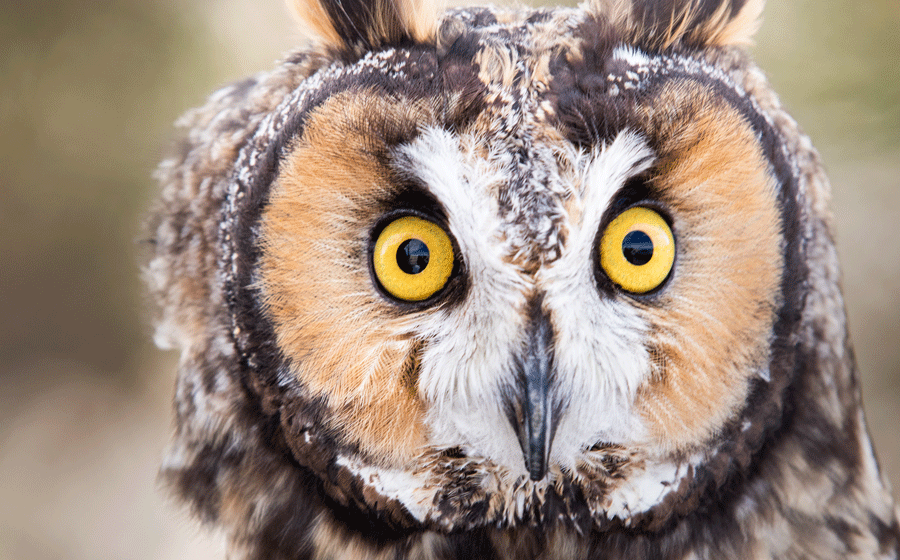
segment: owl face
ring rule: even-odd
[[[211,117],[207,178],[188,199],[205,218],[193,243],[181,241],[177,218],[162,222],[159,237],[181,249],[170,268],[213,267],[213,274],[186,273],[166,287],[167,298],[184,302],[164,322],[186,350],[178,403],[184,441],[215,441],[229,449],[255,448],[287,461],[333,503],[373,515],[393,526],[455,530],[489,525],[505,527],[562,522],[601,528],[614,523],[663,523],[745,466],[779,418],[782,391],[792,377],[799,287],[805,274],[798,235],[800,185],[762,77],[735,45],[747,41],[761,8],[757,2],[599,2],[576,9],[530,10],[464,9],[439,15],[417,2],[337,2],[312,0],[294,5],[322,43],[287,60],[266,86],[252,81],[233,86],[210,101],[221,109]],[[234,482],[230,504],[294,483],[282,470],[260,482]],[[206,442],[173,459],[203,465]],[[275,459],[234,470],[269,472]]]
[[[785,234],[795,219],[783,202],[793,187],[777,137],[758,103],[720,62],[747,64],[728,44],[743,41],[758,13],[757,4],[660,8],[657,14],[642,4],[548,11],[457,10],[441,18],[392,4],[338,15],[330,1],[301,6],[336,57],[318,61],[259,125],[240,155],[223,204],[221,267],[234,344],[262,403],[279,415],[286,444],[300,465],[317,473],[332,496],[388,512],[393,522],[453,529],[490,524],[513,526],[552,518],[598,524],[653,514],[673,492],[690,493],[703,486],[705,465],[766,427],[751,406],[786,366],[772,347],[787,321],[792,280],[784,272],[791,253]]]

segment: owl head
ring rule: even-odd
[[[230,526],[236,544],[318,532],[326,521],[386,534],[561,526],[583,532],[625,527],[652,530],[707,506],[751,473],[768,440],[783,429],[801,380],[851,374],[850,356],[817,342],[823,329],[840,338],[843,314],[825,208],[828,188],[816,155],[742,48],[755,30],[762,5],[757,0],[595,0],[572,9],[468,8],[441,13],[420,0],[294,0],[293,8],[318,40],[268,72],[222,89],[181,121],[187,137],[158,173],[165,191],[152,223],[157,250],[146,273],[161,308],[157,341],[183,351],[176,397],[177,433],[163,473],[200,514]],[[849,406],[839,402],[831,412],[840,420]]]

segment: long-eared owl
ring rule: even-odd
[[[158,305],[157,343],[182,351],[175,399],[176,431],[161,476],[203,520],[226,528],[231,559],[437,559],[898,558],[898,517],[866,432],[829,221],[829,187],[816,152],[745,51],[763,8],[759,0],[588,0],[576,9],[460,8],[442,12],[426,0],[292,0],[291,6],[318,40],[289,55],[272,70],[221,89],[179,122],[184,137],[157,171],[164,190],[149,223],[154,250],[144,273]]]

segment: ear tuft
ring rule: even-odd
[[[702,48],[752,44],[752,37],[759,27],[764,0],[590,0],[589,10],[598,15],[605,17],[624,33],[628,40],[647,48],[661,50],[680,45]]]
[[[434,42],[440,8],[440,0],[288,0],[288,5],[301,24],[328,46],[343,50],[368,49],[406,42]]]
[[[762,22],[761,17],[765,3],[764,0],[746,0],[743,6],[734,14],[729,13],[730,17],[726,17],[710,26],[708,44],[715,46],[742,45],[749,45],[753,43],[752,38],[759,29]]]

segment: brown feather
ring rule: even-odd
[[[412,41],[429,44],[434,41],[441,5],[440,0],[288,0],[289,7],[301,25],[329,47],[345,50],[352,49],[361,43],[366,48],[376,48],[383,45]]]

